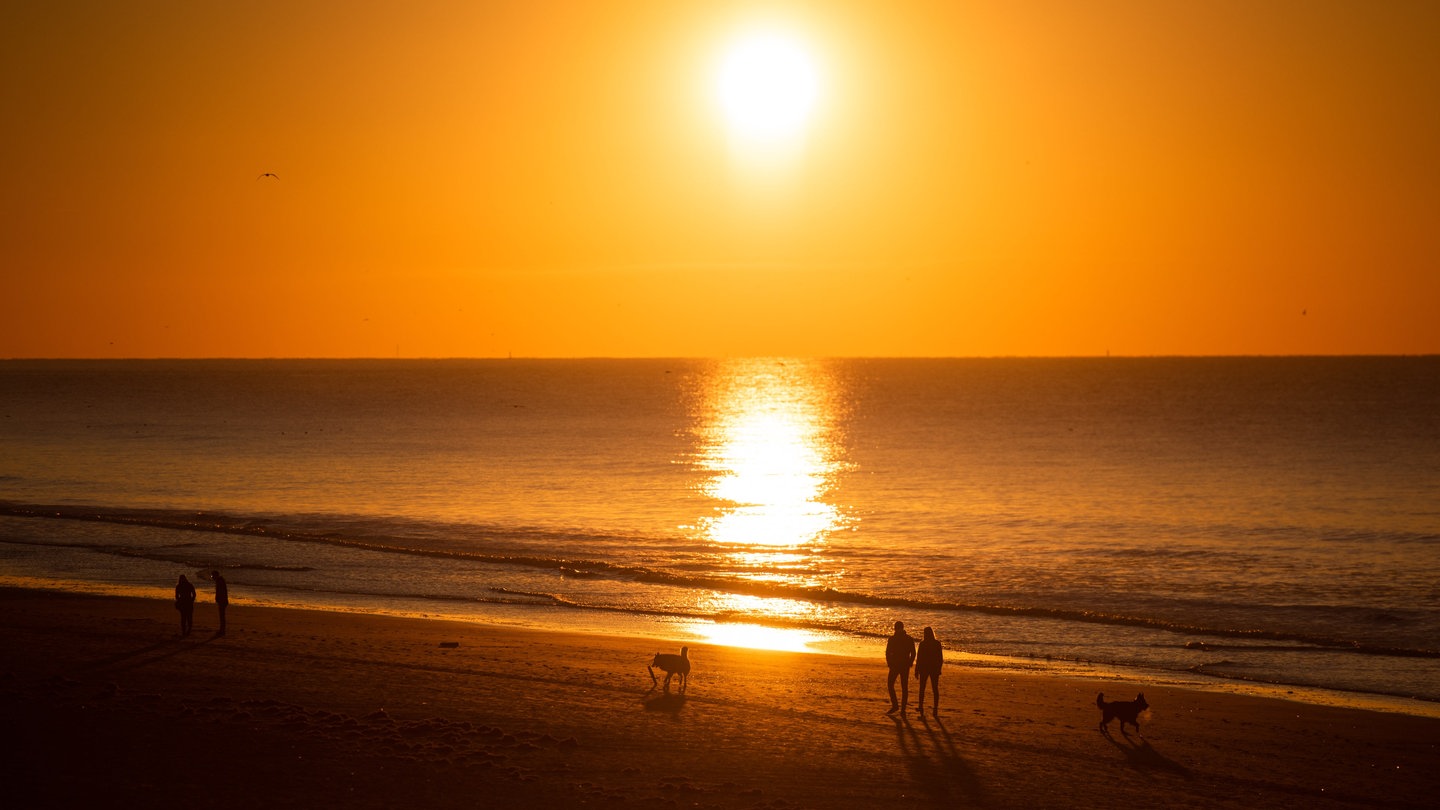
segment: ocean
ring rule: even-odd
[[[226,573],[240,630],[246,603],[374,612],[647,637],[657,650],[701,642],[879,656],[894,621],[936,630],[951,666],[1025,669],[1244,691],[1433,714],[1440,705],[1440,357],[1301,358],[0,361],[0,584],[168,598],[179,573],[190,576],[206,601],[210,569]]]

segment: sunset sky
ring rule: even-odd
[[[490,0],[285,0],[277,2],[56,0],[0,3],[0,162],[0,357],[267,357],[914,356],[1440,353],[1440,4],[1431,0],[1051,0],[770,2]]]

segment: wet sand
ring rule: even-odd
[[[1147,685],[1008,674],[946,666],[939,717],[911,713],[887,717],[881,646],[874,660],[693,645],[694,676],[684,697],[653,688],[646,666],[657,645],[644,639],[525,631],[485,625],[231,605],[228,635],[215,638],[214,604],[198,604],[193,636],[179,639],[177,614],[167,601],[0,589],[0,709],[5,719],[0,783],[6,807],[143,806],[177,803],[202,807],[569,807],[868,808],[900,802],[926,807],[1330,807],[1431,807],[1440,791],[1440,720]],[[1143,690],[1153,707],[1144,736],[1097,730],[1096,688],[1118,700]]]

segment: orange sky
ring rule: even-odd
[[[0,199],[0,357],[808,356],[1438,353],[1440,339],[1440,2],[1164,0],[739,3],[662,0],[115,2],[72,1],[0,5],[3,195]],[[755,150],[729,137],[711,84],[728,42],[762,25],[786,32],[812,56],[821,86],[803,141],[757,168]]]

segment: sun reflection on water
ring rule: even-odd
[[[847,518],[830,497],[844,464],[843,450],[837,438],[840,407],[837,387],[824,363],[816,361],[734,360],[716,363],[695,391],[694,407],[697,448],[693,462],[703,473],[701,491],[713,504],[713,513],[701,517],[693,529],[719,553],[728,574],[755,584],[809,587],[830,584],[836,567],[823,556],[831,535],[848,528]],[[812,633],[761,625],[721,623],[695,631],[721,644],[769,649],[804,649]],[[787,623],[818,620],[819,607],[811,603],[787,598],[729,597],[746,601],[718,612],[760,619],[780,619]]]
[[[803,361],[741,360],[722,362],[707,379],[701,395],[698,431],[700,442],[697,464],[710,474],[704,485],[705,494],[719,502],[717,513],[700,521],[705,537],[719,546],[746,549],[753,555],[756,548],[789,549],[818,546],[844,523],[838,508],[824,499],[842,465],[840,448],[833,438],[835,418],[834,385],[822,365]]]
[[[817,651],[812,646],[831,639],[828,634],[800,627],[780,625],[817,620],[817,607],[802,600],[734,594],[713,593],[702,600],[701,608],[721,619],[690,623],[684,628],[696,636],[717,645],[792,652]],[[747,618],[769,620],[780,624],[762,624],[743,620]]]
[[[689,631],[715,645],[753,649],[794,652],[815,652],[811,645],[825,639],[821,634],[801,629],[772,627],[743,623],[697,623],[686,626]]]

